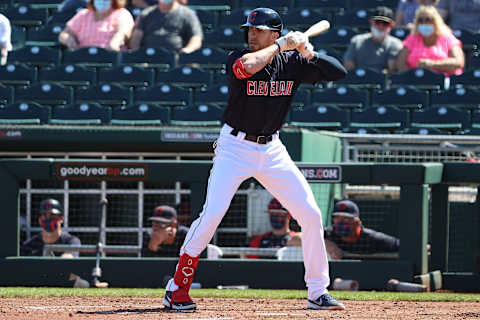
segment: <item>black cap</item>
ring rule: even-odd
[[[393,12],[390,8],[383,6],[379,6],[375,8],[371,17],[370,18],[374,20],[381,20],[390,23],[394,22],[394,17]]]
[[[359,209],[357,205],[353,201],[347,200],[343,200],[336,203],[333,210],[332,216],[343,216],[347,217],[358,218],[359,216]]]
[[[175,209],[173,207],[165,205],[161,205],[163,206],[157,206],[154,210],[154,215],[148,219],[148,220],[166,223],[173,223],[177,221],[177,213]]]

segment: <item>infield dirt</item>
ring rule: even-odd
[[[254,319],[361,319],[369,320],[376,319],[398,320],[425,319],[431,320],[456,319],[454,320],[480,319],[480,302],[420,302],[398,301],[354,301],[350,300],[342,301],[348,309],[344,311],[322,311],[306,310],[306,300],[294,299],[288,300],[266,299],[225,299],[203,298],[195,299],[198,305],[198,311],[185,313],[167,311],[162,304],[162,298],[88,297],[68,297],[64,298],[2,298],[0,305],[0,319],[17,320],[21,319],[36,320],[83,319],[193,319],[201,320]]]

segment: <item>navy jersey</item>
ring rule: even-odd
[[[174,242],[170,244],[159,245],[157,251],[153,251],[149,249],[148,245],[151,238],[151,232],[144,232],[143,236],[142,255],[144,257],[175,257],[179,256],[180,249],[183,243],[188,232],[189,228],[182,225],[180,225],[177,230]]]
[[[297,51],[282,52],[274,56],[273,61],[251,77],[244,79],[238,79],[233,72],[232,68],[236,60],[250,51],[246,49],[231,52],[228,57],[227,64],[227,75],[229,88],[228,103],[223,120],[232,127],[251,135],[271,135],[280,129],[283,124],[290,109],[292,98],[301,83],[314,83],[322,81],[331,81],[341,79],[346,75],[346,71],[337,59],[332,57],[315,53],[315,57],[310,60],[306,59]]]
[[[44,244],[41,233],[40,233],[27,240],[22,244],[20,252],[20,256],[43,256],[43,252]],[[81,242],[79,238],[68,233],[63,230],[60,236],[54,244],[71,245],[81,245]],[[76,257],[80,256],[78,251],[73,251],[71,252],[55,252],[51,253],[52,255],[59,256],[65,253],[69,253]]]

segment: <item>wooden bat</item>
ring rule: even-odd
[[[308,37],[313,37],[318,35],[326,31],[330,28],[330,23],[326,20],[322,20],[312,26],[307,30],[303,33]]]

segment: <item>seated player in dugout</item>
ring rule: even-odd
[[[273,198],[268,205],[268,210],[270,222],[272,230],[257,236],[252,239],[248,247],[257,248],[281,248],[287,246],[301,246],[301,234],[290,230],[291,215],[280,203],[277,199]],[[249,256],[249,258],[258,258],[258,256]]]
[[[44,244],[67,245],[80,245],[82,241],[77,237],[72,235],[67,232],[62,230],[62,224],[64,220],[64,216],[59,201],[55,199],[50,198],[42,201],[40,205],[40,216],[38,219],[38,223],[42,228],[42,232],[25,241],[22,245],[20,251],[20,255],[25,256],[58,256],[64,258],[70,258],[79,257],[79,251],[63,252],[44,252]]]
[[[332,215],[332,225],[326,228],[324,232],[327,252],[331,259],[342,259],[344,251],[351,253],[364,254],[398,252],[400,245],[400,240],[396,238],[380,232],[364,227],[359,217],[359,208],[355,202],[348,200],[343,200],[336,203]]]
[[[144,257],[177,257],[179,254],[180,248],[184,240],[189,228],[178,223],[177,212],[173,207],[164,205],[162,206],[157,206],[154,210],[154,215],[147,220],[152,221],[152,229],[148,232],[144,232],[143,236],[142,255]]]

